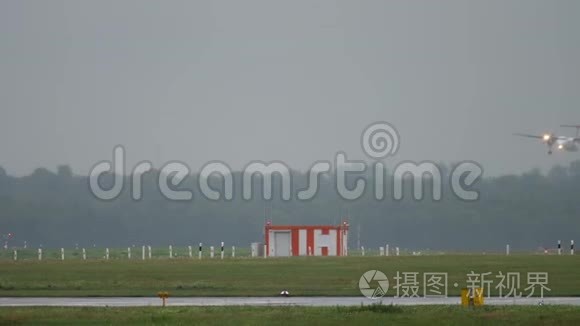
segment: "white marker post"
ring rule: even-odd
[[[224,259],[224,242],[221,242],[221,249],[220,256],[221,254],[221,259]]]
[[[365,250],[364,246],[361,246],[361,252],[362,256],[365,256]]]
[[[214,258],[214,246],[210,246],[210,258]]]
[[[574,240],[571,240],[570,253],[572,255],[574,255]]]
[[[192,247],[190,246],[188,246],[188,252],[189,258],[192,258]]]
[[[267,252],[268,246],[266,245],[264,245],[263,253],[263,257],[266,258],[267,258],[268,254]]]
[[[399,256],[400,252],[399,247],[395,247],[395,250],[396,256]]]
[[[384,256],[384,247],[379,247],[379,256]]]
[[[40,247],[38,250],[38,260],[41,261],[42,259],[42,250]]]
[[[386,244],[385,249],[385,256],[389,256],[389,244]]]
[[[13,257],[14,261],[17,261],[17,257],[18,259],[17,254],[17,250],[14,250],[13,253]]]
[[[130,261],[131,258],[131,249],[132,248],[128,247],[127,256]]]
[[[173,250],[172,245],[169,245],[169,258],[173,258]]]
[[[61,248],[61,260],[64,260],[65,258],[64,252],[64,248]]]
[[[558,240],[557,249],[558,247],[558,255],[561,255],[561,240]]]
[[[142,247],[142,260],[145,260],[146,258],[146,250],[144,244]]]
[[[105,259],[108,260],[109,260],[109,248],[106,248],[105,255]]]
[[[506,244],[506,255],[509,255],[510,253],[510,245],[508,244]]]
[[[152,250],[150,244],[148,247],[148,259],[151,259],[152,257]]]
[[[232,246],[232,258],[235,258],[235,246]]]
[[[198,257],[201,261],[202,257],[202,244],[200,241],[199,246]]]
[[[83,260],[86,260],[86,252],[85,248],[82,248],[82,256]]]

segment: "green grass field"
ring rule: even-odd
[[[457,306],[422,306],[408,307],[386,306],[365,306],[363,307],[331,307],[327,308],[293,307],[181,307],[97,308],[0,308],[0,324],[7,325],[79,325],[83,324],[122,325],[164,325],[168,324],[241,325],[326,325],[349,324],[364,325],[393,324],[416,325],[480,325],[484,324],[499,325],[580,325],[580,308],[561,306],[537,306],[483,307],[476,309],[470,309]]]
[[[172,296],[272,296],[287,288],[293,296],[360,296],[358,280],[365,271],[376,269],[384,272],[392,284],[387,296],[394,296],[393,283],[396,272],[417,272],[422,294],[423,272],[448,272],[448,295],[453,296],[459,295],[461,288],[467,286],[467,274],[473,271],[477,273],[492,272],[493,282],[499,281],[493,277],[499,272],[521,272],[521,291],[527,287],[526,272],[547,272],[549,276],[548,286],[551,290],[545,296],[580,296],[580,256],[513,255],[509,256],[489,255],[445,255],[438,256],[360,257],[306,257],[255,259],[244,258],[234,259],[155,259],[143,261],[139,259],[130,260],[112,259],[107,261],[100,259],[83,260],[7,261],[0,262],[0,296],[155,296],[158,291],[169,291]]]

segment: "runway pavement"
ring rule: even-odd
[[[167,299],[167,306],[293,306],[357,306],[363,304],[367,305],[378,302],[385,304],[404,305],[457,305],[461,302],[459,297],[437,298],[398,298],[386,297],[379,300],[372,300],[361,297],[240,297],[176,297]],[[89,298],[83,297],[74,298],[68,297],[49,298],[33,297],[26,298],[0,298],[0,306],[4,307],[33,306],[104,307],[108,306],[114,307],[161,306],[161,299],[154,297],[93,297]],[[485,298],[485,305],[569,305],[580,306],[580,297],[550,297],[548,298],[519,298],[515,299]]]

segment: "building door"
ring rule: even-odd
[[[281,257],[285,257],[290,256],[291,239],[290,232],[288,231],[277,231],[275,232],[274,233],[274,247],[275,251],[274,256]]]

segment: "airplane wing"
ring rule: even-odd
[[[527,134],[518,133],[514,133],[513,135],[525,137],[532,138],[543,139],[544,136],[533,135]]]
[[[576,130],[576,138],[575,136],[574,141],[579,141],[576,139],[580,139],[580,125],[561,125],[561,127],[570,128],[575,128]]]

